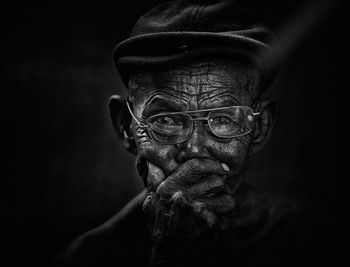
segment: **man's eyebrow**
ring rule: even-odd
[[[198,104],[200,104],[205,101],[211,100],[216,98],[219,97],[223,98],[224,96],[227,100],[229,98],[233,100],[235,103],[236,104],[240,105],[241,103],[236,96],[232,93],[226,91],[220,92],[216,92],[222,89],[217,89],[217,90],[209,92],[203,93],[198,97]]]
[[[190,96],[193,96],[187,92],[182,91],[180,90],[176,90],[175,88],[164,86],[161,87],[154,90],[150,93],[148,98],[146,101],[146,103],[154,100],[152,99],[158,97],[163,97],[166,99],[171,98],[178,99],[184,101],[188,101]]]
[[[168,94],[169,96],[186,98],[186,99],[191,96],[193,96],[196,94],[192,94],[188,92],[181,90],[177,90],[176,88],[176,84],[181,84],[180,82],[176,83],[177,82],[174,82],[174,86],[162,85],[157,85],[156,89],[150,94],[156,93],[154,94]]]
[[[145,108],[142,113],[143,113],[143,116],[150,116],[156,113],[171,111],[172,112],[181,111],[186,107],[183,105],[179,105],[177,102],[169,100],[169,95],[172,95],[170,94],[163,94],[165,93],[159,94],[159,92],[152,95],[146,100],[145,104]]]

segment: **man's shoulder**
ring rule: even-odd
[[[237,217],[244,220],[244,225],[250,225],[259,222],[270,230],[278,226],[288,229],[292,227],[300,226],[304,227],[312,225],[319,220],[321,215],[319,207],[308,190],[309,189],[299,186],[287,186],[263,183],[252,183],[248,182],[243,184],[237,198],[238,205],[237,210],[239,213]],[[253,223],[249,223],[245,220],[251,220]]]
[[[122,265],[127,262],[145,262],[146,253],[145,248],[148,247],[148,239],[146,225],[142,211],[142,204],[145,197],[145,190],[133,199],[113,217],[98,227],[87,232],[78,237],[64,252],[61,257],[57,260],[57,266],[118,266],[118,263]]]
[[[268,262],[275,261],[282,264],[286,258],[290,258],[290,265],[303,262],[312,264],[316,262],[328,261],[326,250],[327,248],[322,241],[327,226],[324,219],[324,212],[318,204],[313,196],[307,188],[294,186],[278,186],[270,184],[256,183],[247,183],[242,185],[237,205],[238,219],[235,223],[235,228],[238,232],[238,238],[242,232],[242,238],[249,238],[249,253],[252,255],[256,254],[260,260]],[[244,240],[239,240],[240,244],[245,244]],[[318,255],[321,251],[322,256]]]
[[[251,206],[255,209],[267,209],[271,216],[276,217],[290,216],[292,214],[298,214],[315,209],[313,200],[307,188],[300,186],[282,185],[278,185],[270,183],[261,183],[248,181],[242,184],[239,195],[238,193],[239,200],[247,206]]]

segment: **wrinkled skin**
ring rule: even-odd
[[[266,108],[265,112],[259,100],[259,73],[254,69],[237,62],[220,60],[213,60],[193,63],[160,71],[154,71],[150,72],[142,71],[130,75],[129,90],[133,111],[137,118],[146,118],[157,113],[169,111],[189,111],[236,105],[242,105],[252,107],[254,111],[259,111],[263,113],[256,122],[255,131],[240,137],[231,139],[220,139],[211,134],[204,121],[196,121],[191,137],[187,141],[174,145],[164,145],[150,139],[145,128],[140,128],[136,122],[132,121],[130,134],[134,137],[137,148],[137,169],[144,180],[147,188],[147,196],[143,205],[143,209],[148,221],[152,240],[152,250],[150,261],[153,265],[174,261],[181,265],[186,261],[186,257],[192,248],[200,244],[203,237],[214,238],[223,230],[230,227],[231,214],[235,207],[235,194],[244,175],[244,171],[249,154],[253,153],[261,147],[268,134],[270,117]]]

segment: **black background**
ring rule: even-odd
[[[1,109],[2,155],[0,218],[1,251],[0,260],[11,266],[22,263],[44,266],[76,236],[108,219],[143,187],[134,170],[134,157],[125,151],[115,135],[110,124],[108,109],[108,100],[111,95],[126,93],[115,70],[111,57],[114,45],[126,38],[133,24],[138,17],[160,1],[141,1],[130,0],[114,5],[90,5],[78,6],[48,5],[33,7],[13,6],[2,9]],[[339,170],[346,163],[346,136],[342,135],[347,129],[346,108],[346,94],[349,77],[346,39],[350,32],[345,23],[349,10],[345,9],[345,1],[326,0],[316,1],[250,1],[246,3],[255,7],[260,18],[275,31],[279,40],[284,61],[278,78],[266,97],[274,97],[278,104],[278,115],[272,138],[264,150],[252,159],[248,178],[290,186],[305,186],[323,208],[325,219],[331,222],[327,231],[336,237],[336,242],[331,244],[325,239],[325,245],[337,246],[342,254],[342,242],[346,239],[341,214],[346,213],[346,181],[348,174]]]

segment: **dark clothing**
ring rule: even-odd
[[[307,199],[305,193],[283,190],[273,190],[270,186],[250,185],[244,183],[238,192],[236,209],[232,216],[234,216],[233,224],[230,230],[223,232],[219,243],[207,249],[202,247],[193,254],[189,266],[255,266],[267,265],[296,266],[305,265],[312,266],[324,263],[331,263],[332,247],[329,243],[330,238],[326,236],[329,231],[325,231],[327,224],[318,211]],[[150,251],[150,242],[144,216],[142,210],[142,205],[146,192],[142,192],[115,216],[103,225],[79,237],[68,249],[58,263],[58,266],[147,266],[147,262]]]

